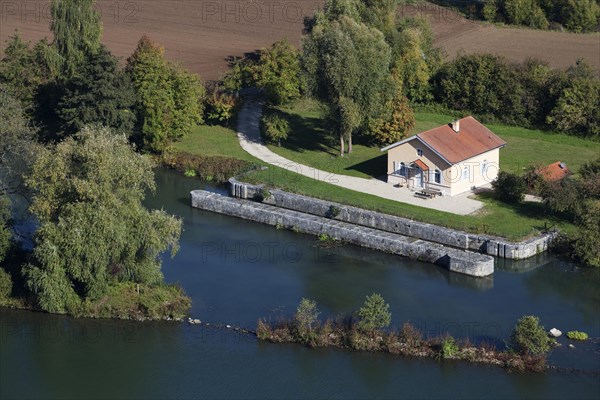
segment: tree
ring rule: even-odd
[[[317,303],[314,301],[309,299],[303,298],[299,304],[294,317],[297,333],[304,342],[310,342],[312,335],[314,326],[320,313],[317,307]]]
[[[102,31],[102,26],[99,13],[94,7],[94,0],[52,0],[50,9],[52,20],[50,26],[54,38],[53,46],[56,51],[56,55],[49,55],[50,61],[58,65],[62,74],[61,79],[67,79],[81,72],[81,68],[85,63],[87,56],[94,54],[99,50]]]
[[[506,15],[508,23],[519,25],[527,25],[534,28],[546,29],[548,26],[548,21],[543,10],[538,4],[536,0],[504,0],[504,14]]]
[[[281,146],[281,141],[287,139],[290,130],[288,120],[281,113],[277,112],[269,112],[264,114],[261,120],[262,131],[265,136],[269,141],[274,142]]]
[[[272,104],[280,105],[300,96],[300,69],[299,56],[297,51],[285,38],[276,42],[268,49],[261,50],[259,54],[259,60],[256,66],[257,84],[264,89],[268,101]]]
[[[523,316],[517,322],[511,335],[509,344],[512,349],[523,355],[544,356],[550,349],[550,340],[543,326],[540,325],[539,318],[534,316]]]
[[[389,311],[389,306],[385,301],[381,295],[377,293],[374,293],[369,296],[367,296],[363,305],[357,313],[358,319],[359,317],[358,328],[363,331],[367,332],[388,327],[391,322],[391,314]]]
[[[567,29],[574,32],[586,32],[593,31],[598,25],[598,20],[600,16],[600,5],[594,0],[563,0],[559,2],[560,6],[560,19]]]
[[[565,133],[587,137],[592,137],[596,138],[600,137],[600,81],[596,78],[581,78],[577,77],[572,79],[569,85],[563,90],[558,99],[555,106],[547,117],[547,123],[555,129]]]
[[[117,282],[131,282],[151,286],[161,285],[162,281],[160,254],[170,248],[173,255],[177,248],[182,222],[162,211],[148,211],[141,204],[147,191],[155,190],[151,159],[136,153],[123,135],[117,135],[105,128],[85,128],[82,132],[41,153],[25,181],[35,193],[30,210],[40,223],[36,233],[32,264],[25,267],[24,272],[28,287],[34,295],[40,308],[45,311],[59,313],[76,313],[83,300],[96,299]]]
[[[490,54],[475,54],[460,57],[444,66],[435,78],[435,88],[437,100],[452,109],[468,111],[482,115],[490,114],[502,118],[507,121],[517,123],[523,120],[524,109],[521,101],[523,90],[516,70],[505,58]]]
[[[413,110],[410,107],[408,99],[402,92],[401,88],[398,88],[396,94],[387,107],[389,111],[387,118],[381,118],[373,121],[368,133],[375,143],[382,145],[389,144],[396,142],[407,136],[410,131],[415,125],[415,119]]]
[[[302,64],[306,74],[308,91],[327,105],[340,139],[340,156],[344,155],[344,141],[348,140],[348,152],[352,152],[352,135],[360,127],[367,126],[369,120],[377,118],[383,114],[385,105],[393,95],[393,82],[390,76],[390,49],[380,32],[356,21],[342,14],[339,18],[331,21],[323,16],[316,16],[317,22],[310,35],[304,38],[303,47]]]
[[[37,146],[33,138],[36,131],[31,125],[25,114],[20,102],[18,101],[9,94],[4,85],[0,84],[0,196],[4,197],[16,194],[25,194],[22,177],[28,170],[35,157]]]
[[[195,126],[204,122],[203,116],[204,112],[204,104],[206,97],[206,91],[204,85],[198,76],[187,71],[178,65],[170,65],[170,74],[173,95],[174,97],[174,110],[172,127],[172,131],[170,136],[171,140],[179,140],[188,134]]]
[[[4,51],[5,55],[0,62],[0,83],[7,92],[14,98],[20,101],[24,109],[28,111],[33,109],[36,95],[39,87],[48,80],[50,76],[49,70],[45,67],[43,50],[43,42],[38,43],[32,50],[29,43],[22,40],[20,33],[17,30],[14,35],[9,38]]]
[[[206,117],[209,122],[220,124],[226,124],[232,118],[236,104],[236,98],[218,85],[214,85],[209,91],[209,94],[207,98],[206,111]]]
[[[67,135],[71,135],[79,131],[86,125],[101,125],[111,128],[116,132],[131,136],[135,125],[136,118],[133,108],[135,101],[135,90],[128,75],[118,68],[118,60],[102,45],[98,52],[88,57],[86,63],[82,66],[80,74],[72,78],[66,85],[65,91],[57,107],[56,111],[62,122],[62,131]]]
[[[527,188],[523,178],[515,174],[504,171],[500,171],[496,179],[492,182],[492,186],[497,197],[502,201],[509,203],[517,203],[523,200]]]
[[[495,21],[498,13],[498,6],[495,0],[487,0],[482,9],[482,14],[483,18],[487,21],[491,21],[491,22]]]
[[[433,46],[433,33],[427,19],[422,17],[400,19],[397,23],[396,31],[385,37],[392,50],[392,72],[397,75],[396,79],[403,89],[405,94],[412,102],[426,102],[432,99],[430,80],[433,75],[437,72],[441,65],[441,52]]]
[[[137,105],[138,127],[141,145],[147,150],[160,153],[171,141],[179,139],[190,131],[194,125],[203,121],[202,117],[204,106],[205,89],[198,77],[189,73],[178,66],[170,64],[164,57],[164,49],[145,35],[140,40],[134,53],[129,57],[126,68],[137,91]]]
[[[578,229],[576,235],[576,239],[574,243],[574,255],[585,264],[593,267],[600,268],[600,246],[597,245],[600,243],[600,199],[591,199],[583,201],[583,206],[577,222]],[[600,180],[596,180],[597,185]]]

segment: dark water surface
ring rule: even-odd
[[[558,339],[564,345],[552,351],[550,362],[557,367],[584,370],[573,373],[511,374],[499,368],[456,362],[406,359],[380,354],[358,353],[333,349],[310,350],[298,345],[277,345],[258,342],[253,337],[197,326],[165,322],[137,323],[124,321],[82,320],[30,312],[0,310],[0,399],[27,398],[329,398],[600,398],[600,344],[596,338],[570,351],[567,338]],[[447,332],[457,337],[503,344],[517,318],[525,314],[538,315],[547,328],[584,331],[594,338],[600,337],[600,273],[546,256],[519,262],[498,261],[494,277],[483,280],[451,273],[439,267],[350,246],[320,247],[312,237],[189,208],[189,191],[204,184],[164,171],[157,171],[158,193],[147,201],[149,207],[162,208],[185,219],[180,251],[173,259],[165,258],[164,272],[167,282],[179,282],[193,299],[192,316],[206,321],[253,327],[259,317],[277,318],[292,313],[302,297],[316,299],[324,317],[345,314],[359,307],[367,294],[379,291],[389,303],[396,327],[408,320],[427,333],[436,334]]]

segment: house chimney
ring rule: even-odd
[[[458,120],[456,120],[451,123],[451,125],[452,129],[457,133],[461,132],[460,131],[460,121]]]

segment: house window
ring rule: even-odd
[[[436,169],[434,173],[434,182],[438,184],[442,183],[441,182],[441,171],[437,169]]]
[[[421,148],[417,148],[417,155],[420,157],[424,156],[423,155],[423,150]]]
[[[401,162],[400,165],[400,175],[405,177],[407,176],[407,172],[406,167],[404,162]]]
[[[486,176],[487,171],[488,167],[488,161],[484,159],[481,165],[481,174],[482,176]]]
[[[467,166],[465,165],[462,170],[462,173],[461,180],[466,181],[464,180],[469,180],[469,166]]]

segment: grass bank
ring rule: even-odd
[[[67,314],[79,318],[109,318],[141,321],[152,320],[182,320],[188,314],[191,307],[191,300],[178,285],[163,284],[152,286],[137,284],[130,282],[118,282],[109,286],[103,295],[96,299],[87,299],[78,303],[68,310]],[[37,311],[36,304],[24,293],[13,293],[12,295],[0,297],[0,307]],[[17,287],[12,290],[18,292]]]
[[[268,166],[267,170],[251,172],[243,178],[252,183],[260,183],[292,192],[389,214],[470,232],[495,235],[512,240],[520,240],[539,233],[552,226],[568,232],[575,230],[574,225],[553,216],[546,214],[542,205],[538,203],[524,203],[517,205],[510,205],[497,201],[489,194],[480,195],[478,199],[485,203],[485,207],[476,215],[461,216],[380,198],[376,196],[357,192],[312,179],[275,166]],[[174,145],[174,149],[201,156],[214,156],[231,157],[246,161],[251,164],[265,165],[261,161],[251,156],[240,147],[236,134],[233,130],[217,126],[200,126],[188,137]],[[438,114],[433,114],[428,118],[423,120],[420,124],[440,125],[436,119],[446,118]],[[317,112],[309,108],[313,106],[309,103],[305,106],[307,114]],[[534,136],[537,141],[542,139]]]

